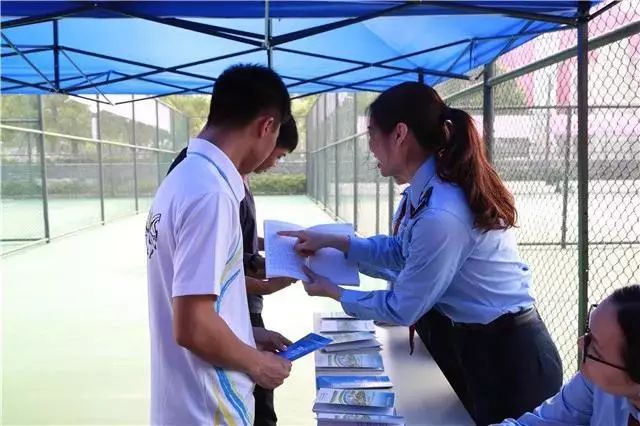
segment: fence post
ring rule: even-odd
[[[339,145],[334,145],[335,174],[335,216],[338,217],[339,215],[339,156]],[[339,105],[337,91],[334,95],[334,110],[333,114],[334,120],[334,143],[338,141],[339,130],[338,127],[338,109]]]
[[[314,197],[316,202],[320,202],[320,150],[320,123],[320,98],[319,95],[314,106],[314,123],[315,121],[314,130],[315,133],[314,138],[314,178],[315,182],[314,189]]]
[[[353,219],[354,230],[358,230],[358,159],[358,138],[355,136],[358,132],[358,126],[357,119],[358,121],[357,100],[357,92],[353,92],[353,132],[354,136],[353,141],[353,175],[354,179],[353,184],[354,185],[353,190]]]
[[[51,239],[49,214],[48,197],[46,157],[45,146],[45,135],[41,133],[39,138],[40,152],[39,156],[41,173],[41,188],[42,192],[43,214],[44,230],[46,242],[49,243]],[[42,95],[37,95],[38,105],[38,113],[39,127],[41,132],[45,131],[44,122],[44,107],[42,97]]]
[[[103,150],[101,128],[100,109],[100,103],[96,100],[96,104],[97,118],[96,123],[97,137],[99,141],[97,145],[98,167],[99,190],[100,200],[100,216],[101,224],[105,225],[105,214],[104,191],[104,180],[103,157]],[[98,95],[96,95],[96,99],[98,100]]]
[[[155,99],[155,106],[156,128],[156,134],[155,143],[156,149],[159,149],[160,136],[159,115],[159,102]],[[156,151],[157,175],[157,186],[159,186],[162,179],[161,166],[160,155],[161,155],[160,151]]]
[[[483,134],[485,142],[486,150],[489,162],[493,163],[494,149],[494,122],[495,118],[494,101],[494,87],[488,82],[495,75],[495,63],[492,62],[484,66],[483,81]]]
[[[589,239],[588,230],[588,180],[589,176],[588,161],[588,37],[588,4],[580,3],[580,14],[577,32],[577,116],[578,134],[577,143],[578,183],[578,259],[579,289],[578,296],[579,300],[578,321],[578,327],[579,335],[583,334],[585,330],[588,300],[589,263],[588,250]]]
[[[139,201],[138,184],[137,161],[137,148],[132,148],[133,156],[133,164],[134,186],[135,210],[136,214],[140,213],[139,212]],[[135,106],[135,102],[132,102],[132,145],[137,146],[136,121]],[[135,95],[132,95],[132,100],[135,100]]]
[[[570,164],[572,133],[572,110],[570,106],[566,110],[567,117],[566,138],[565,145],[564,162],[563,185],[562,223],[561,232],[561,248],[566,249],[567,220],[568,200]]]
[[[324,186],[324,194],[323,204],[325,209],[328,209],[328,189],[329,185],[328,164],[328,149],[326,148],[327,142],[327,98],[326,94],[321,96],[325,99],[323,99],[323,119],[322,123],[324,127],[323,133],[323,156],[324,160],[323,163],[325,179]]]

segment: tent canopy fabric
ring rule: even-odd
[[[594,3],[556,0],[499,1],[408,1],[207,1],[48,2],[2,1],[2,93],[7,94],[44,93],[54,91],[72,94],[130,94],[163,95],[181,93],[209,93],[216,76],[228,66],[240,62],[269,64],[282,75],[292,93],[307,94],[333,90],[359,90],[380,91],[404,81],[414,81],[420,78],[432,85],[449,78],[468,79],[467,73],[543,33],[574,26],[580,13]]]

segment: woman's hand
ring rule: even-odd
[[[299,239],[294,247],[294,248],[298,254],[304,257],[308,257],[313,255],[319,250],[326,247],[333,247],[346,253],[348,251],[349,241],[349,237],[340,235],[328,234],[307,230],[300,231],[284,231],[278,232],[278,236],[293,237]]]
[[[340,301],[343,290],[336,284],[324,277],[315,273],[305,265],[304,268],[304,272],[309,278],[309,282],[303,281],[304,287],[308,295],[313,296],[329,297],[337,301]]]

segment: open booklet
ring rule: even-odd
[[[342,285],[359,285],[359,274],[357,264],[347,260],[342,252],[332,248],[323,248],[314,255],[306,259],[295,252],[294,247],[296,243],[296,238],[278,236],[279,231],[297,231],[306,229],[294,224],[271,220],[265,220],[264,226],[265,254],[266,258],[265,265],[267,278],[280,277],[290,277],[305,281],[309,280],[302,267],[305,265],[318,274],[326,277],[334,283]],[[324,233],[346,235],[354,235],[352,224],[322,224],[307,229]]]

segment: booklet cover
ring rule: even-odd
[[[356,425],[371,425],[373,424],[382,426],[385,425],[404,425],[405,421],[403,417],[394,415],[357,414],[351,413],[334,413],[320,412],[315,416],[318,422],[318,426],[344,425],[350,423]]]
[[[266,278],[279,277],[290,277],[305,281],[309,279],[303,269],[303,264],[318,274],[326,277],[336,284],[358,286],[359,282],[359,273],[357,263],[347,260],[342,252],[332,248],[323,248],[306,259],[296,253],[294,249],[296,238],[279,236],[278,231],[296,231],[305,229],[294,224],[272,220],[265,220],[264,225],[265,255]],[[309,230],[333,234],[354,235],[353,225],[349,224],[340,223],[336,224],[324,224],[311,227]]]
[[[383,389],[390,388],[393,386],[389,376],[374,376],[352,375],[347,376],[317,376],[316,381],[316,388],[351,389]]]
[[[372,320],[321,320],[320,333],[353,332],[375,332],[375,326]]]
[[[346,343],[366,341],[375,339],[375,335],[370,332],[348,332],[346,333],[335,333],[325,334],[319,333],[324,336],[332,340],[331,346]]]
[[[325,313],[321,313],[320,317],[323,319],[340,319],[349,320],[358,319],[355,317],[351,316],[348,314],[344,312],[323,312]]]
[[[395,414],[394,404],[395,400],[395,394],[390,391],[368,390],[329,389],[321,388],[318,391],[313,409],[314,412],[321,413],[342,413],[365,414],[391,415]]]
[[[391,391],[352,389],[340,389],[320,388],[317,393],[315,402],[321,404],[326,404],[352,406],[362,406],[371,407],[390,408],[394,407],[395,397],[395,393]]]
[[[296,360],[308,354],[326,346],[332,342],[332,340],[314,333],[311,333],[289,346],[286,351],[279,352],[278,354],[291,361]]]
[[[344,353],[326,353],[318,352],[316,355],[316,368],[339,369],[364,369],[382,371],[383,369],[383,363],[382,358],[378,352],[362,354]]]

